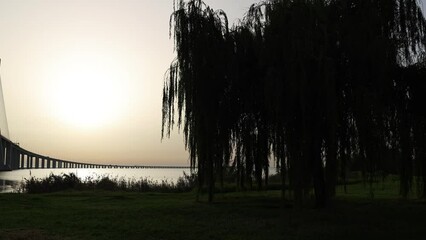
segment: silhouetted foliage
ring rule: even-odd
[[[165,81],[163,96],[163,135],[168,135],[175,124],[183,129],[186,147],[189,151],[191,166],[198,169],[199,190],[207,183],[211,202],[215,181],[223,175],[223,169],[230,165],[236,169],[238,186],[252,186],[254,180],[259,189],[268,179],[269,161],[273,158],[282,176],[283,196],[288,184],[296,204],[301,205],[313,189],[318,206],[323,206],[334,194],[339,178],[344,182],[350,169],[361,170],[367,183],[391,173],[399,173],[401,184],[401,195],[406,197],[411,188],[414,176],[421,196],[426,194],[426,162],[425,141],[426,113],[421,103],[425,102],[426,86],[425,47],[426,22],[416,0],[271,0],[252,5],[242,21],[229,29],[225,12],[212,10],[200,0],[180,1],[175,2],[175,11],[172,15],[170,28],[175,41],[176,59],[172,62]]]
[[[167,180],[163,180],[159,182],[146,178],[134,179],[118,178],[107,175],[95,177],[92,176],[85,179],[78,178],[74,173],[58,175],[51,174],[47,177],[43,178],[37,178],[33,177],[24,180],[21,184],[22,191],[29,193],[46,193],[70,190],[76,190],[83,191],[92,190],[115,191],[144,192],[188,192],[193,190],[196,184],[196,175],[188,175],[184,172],[182,176],[177,179],[176,183]]]

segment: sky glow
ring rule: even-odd
[[[2,63],[0,70],[11,140],[29,150],[40,154],[73,161],[113,164],[166,165],[188,165],[188,155],[184,148],[183,137],[175,129],[170,138],[161,140],[161,115],[162,91],[164,75],[174,57],[173,40],[169,38],[169,21],[173,8],[173,0],[30,0],[26,1],[0,0],[0,56]],[[227,14],[231,25],[241,18],[255,0],[209,0],[205,3],[215,9],[223,9]]]
[[[174,57],[173,48],[173,40],[169,38],[169,19],[173,9],[173,1],[136,0],[80,0],[70,1],[60,0],[24,1],[0,0],[0,57],[3,63],[0,69],[11,140],[29,150],[40,154],[68,160],[115,164],[188,165],[188,155],[184,148],[183,138],[176,130],[169,139],[161,140],[161,104],[164,75]],[[227,12],[231,23],[243,15],[253,1],[249,0],[211,0],[205,2],[214,8],[221,8]]]

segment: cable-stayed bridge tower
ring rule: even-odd
[[[1,74],[0,76],[0,134],[5,137],[9,139],[10,139],[9,131],[8,126],[6,114],[6,110],[5,105],[3,92],[2,87],[1,78]],[[0,67],[1,65],[1,58],[0,60]]]

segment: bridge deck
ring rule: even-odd
[[[9,171],[23,169],[41,169],[84,168],[93,169],[98,168],[121,169],[189,169],[189,166],[152,166],[130,165],[97,164],[78,162],[57,159],[31,152],[22,148],[5,137],[0,135],[1,139],[0,144],[0,171]]]

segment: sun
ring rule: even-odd
[[[119,64],[111,61],[111,59],[105,56],[85,53],[86,54],[74,54],[65,58],[57,65],[57,69],[53,83],[52,93],[53,97],[54,114],[63,122],[78,128],[98,128],[112,123],[119,118],[124,107],[124,102],[125,94],[120,83],[125,73],[120,72]]]

